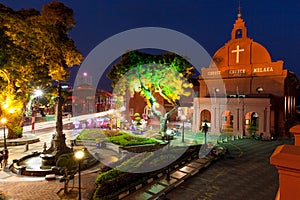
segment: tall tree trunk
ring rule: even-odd
[[[57,90],[58,94],[57,100],[56,113],[56,132],[60,137],[63,133],[63,129],[62,114],[63,99],[62,94],[62,90],[60,82],[59,81]]]
[[[69,181],[68,176],[68,171],[69,170],[65,169],[65,179],[66,177],[64,184],[64,192],[66,195],[69,191],[68,190],[68,185]]]
[[[158,118],[160,122],[160,132],[161,134],[166,132],[167,128],[167,122],[170,115],[175,111],[176,111],[179,106],[177,105],[176,105],[168,112],[166,112],[163,116],[160,111],[156,110],[155,106],[153,104],[151,108],[151,109],[153,113],[157,118],[158,116]]]
[[[62,96],[61,85],[62,84],[58,83],[58,87],[57,89],[58,93],[56,109],[56,132],[53,139],[51,143],[51,147],[47,150],[42,153],[55,153],[55,160],[57,160],[60,155],[73,152],[72,151],[72,149],[66,146],[66,142],[65,144],[66,139],[65,135],[63,132],[62,112],[63,99]]]
[[[167,129],[167,121],[168,119],[165,114],[164,116],[160,118],[160,133],[165,133]]]

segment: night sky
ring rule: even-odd
[[[73,1],[69,0],[64,0],[63,3],[74,10],[76,25],[70,33],[79,51],[86,57],[93,48],[106,39],[120,32],[135,28],[144,27],[161,27],[175,30],[187,35],[195,40],[205,48],[208,53],[212,56],[217,49],[223,46],[226,42],[230,40],[230,36],[233,25],[237,17],[238,9],[238,0],[108,0],[104,1],[100,0]],[[300,1],[290,0],[241,0],[241,8],[242,16],[246,23],[248,30],[248,36],[264,46],[269,52],[273,61],[284,60],[284,68],[295,72],[300,79],[300,65],[298,62],[300,54]],[[43,4],[51,1],[43,0],[0,0],[1,3],[15,10],[23,8],[33,8],[40,10]],[[75,66],[70,82],[74,79],[76,70]]]

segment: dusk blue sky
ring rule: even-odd
[[[108,0],[104,1],[100,0],[90,0],[80,1],[64,0],[63,3],[74,10],[76,25],[70,33],[79,51],[86,57],[93,48],[109,37],[126,30],[141,27],[160,27],[172,29],[188,35],[195,40],[205,48],[211,56],[230,39],[231,30],[237,17],[238,9],[238,0]],[[296,73],[300,79],[300,66],[299,62],[300,52],[300,1],[290,0],[241,0],[241,6],[242,16],[246,23],[248,30],[248,36],[264,46],[269,52],[273,61],[280,60],[284,60],[284,67]],[[23,8],[34,8],[40,10],[43,4],[52,1],[42,0],[0,0],[1,3],[15,10]]]

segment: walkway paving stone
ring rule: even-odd
[[[154,183],[156,184],[153,184],[146,189],[149,193],[156,194],[160,193],[161,191],[165,189],[165,186],[162,185],[158,183]]]
[[[196,199],[217,200],[237,200],[244,199],[248,200],[256,199],[273,200],[276,194],[278,186],[278,176],[276,168],[269,164],[269,158],[276,147],[281,144],[291,142],[282,140],[267,142],[246,139],[248,140],[241,140],[229,141],[223,145],[229,149],[230,156],[216,162],[212,162],[211,159],[202,158],[186,163],[187,167],[184,167],[171,173],[171,180],[167,182],[165,174],[152,182],[147,186],[140,189],[136,192],[125,197],[124,200],[138,200],[155,199],[166,193],[168,199],[177,200],[192,200]],[[5,195],[7,200],[13,199],[22,200],[30,200],[34,199],[47,200],[54,200],[59,199],[57,193],[64,185],[57,180],[53,181],[47,181],[42,177],[28,177],[20,176],[4,171],[0,171],[0,189]],[[36,136],[40,137],[40,142],[29,145],[29,150],[25,152],[25,145],[17,146],[9,146],[9,162],[16,158],[20,158],[34,151],[42,151],[44,142],[45,142],[49,148],[54,128],[40,131],[36,131]],[[92,199],[95,188],[95,181],[98,175],[95,172],[99,166],[82,173],[82,187],[83,189],[82,198],[87,200]],[[67,137],[67,145],[72,137],[72,130],[64,130]],[[78,177],[75,177],[75,187],[78,186]],[[69,187],[73,184],[71,180]],[[204,167],[209,165],[209,169]]]
[[[148,193],[144,191],[139,191],[134,195],[136,196],[132,196],[131,199],[134,200],[146,200],[151,199],[153,195]]]
[[[181,168],[180,167],[179,171],[187,173],[190,173],[196,169],[191,167],[185,166]]]
[[[181,179],[188,174],[185,173],[180,171],[175,171],[177,172],[171,173],[171,177],[178,179]]]
[[[173,200],[193,200],[197,199],[202,200],[257,200],[261,199],[266,200],[274,200],[278,189],[278,174],[276,168],[270,164],[269,160],[271,155],[277,146],[286,143],[291,145],[292,140],[280,140],[268,142],[266,141],[259,141],[251,139],[244,139],[240,140],[230,141],[222,145],[229,149],[230,156],[213,163],[207,168],[203,170],[186,180],[178,187],[167,194],[166,198]]]
[[[3,171],[1,168],[0,173],[0,190],[5,196],[6,200],[31,200],[35,199],[46,200],[53,200],[60,199],[57,193],[64,187],[64,183],[62,183],[57,180],[52,181],[48,181],[43,177],[39,177],[21,176],[8,171]],[[18,159],[35,151],[42,151],[44,143],[45,141],[49,148],[53,133],[55,132],[54,128],[46,128],[48,129],[39,130],[35,131],[35,136],[40,138],[40,141],[29,145],[29,150],[25,152],[25,145],[15,146],[8,146],[9,153],[9,157],[8,162],[11,163],[13,159]],[[99,174],[92,173],[101,167],[96,166],[88,170],[82,172],[82,200],[88,200],[92,199],[94,190],[96,189],[95,181]],[[64,130],[67,139],[66,144],[70,144],[69,141],[73,134],[72,130]],[[75,176],[74,183],[76,188],[78,186],[78,176]],[[72,186],[72,181],[70,181],[69,186]],[[78,199],[77,197],[74,199]]]

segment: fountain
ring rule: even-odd
[[[63,132],[62,111],[63,99],[61,95],[62,94],[62,90],[60,82],[58,82],[57,93],[58,93],[56,109],[56,132],[51,142],[51,147],[47,150],[44,143],[44,152],[35,152],[32,154],[24,157],[18,160],[14,160],[13,165],[11,167],[14,172],[19,174],[26,175],[43,176],[47,174],[59,174],[58,170],[55,169],[55,165],[57,160],[60,155],[65,154],[73,154],[73,150],[71,148],[67,147],[65,142],[66,140],[65,134]]]
[[[22,157],[23,158],[13,160],[13,162],[12,166],[10,166],[11,171],[15,173],[20,175],[33,176],[45,176],[49,174],[59,174],[59,170],[55,167],[55,163],[54,165],[45,165],[45,163],[43,163],[43,159],[41,159],[40,155],[42,154],[39,152],[33,152],[32,154]]]
[[[12,166],[10,166],[11,171],[15,173],[20,175],[31,176],[45,176],[49,174],[53,174],[60,175],[59,169],[56,167],[56,163],[52,163],[52,159],[48,160],[44,158],[43,160],[40,156],[44,154],[40,152],[35,152],[31,154],[23,157],[19,159],[15,159],[13,162]],[[87,152],[85,157],[83,161],[82,162],[83,169],[86,169],[91,167],[97,164],[99,161],[90,154]]]
[[[62,109],[63,100],[61,96],[61,86],[59,82],[58,87],[58,93],[56,111],[56,132],[52,139],[50,148],[48,150],[45,142],[43,148],[44,148],[43,152],[33,152],[32,154],[25,156],[20,159],[15,159],[10,167],[13,172],[21,175],[34,176],[45,176],[49,174],[56,174],[56,175],[60,174],[59,170],[56,166],[56,162],[60,155],[65,154],[73,154],[73,148],[67,147],[65,142],[66,140],[65,134],[63,132]],[[82,160],[83,165],[83,169],[88,168],[98,163],[98,160],[88,153],[87,152],[83,162]]]

